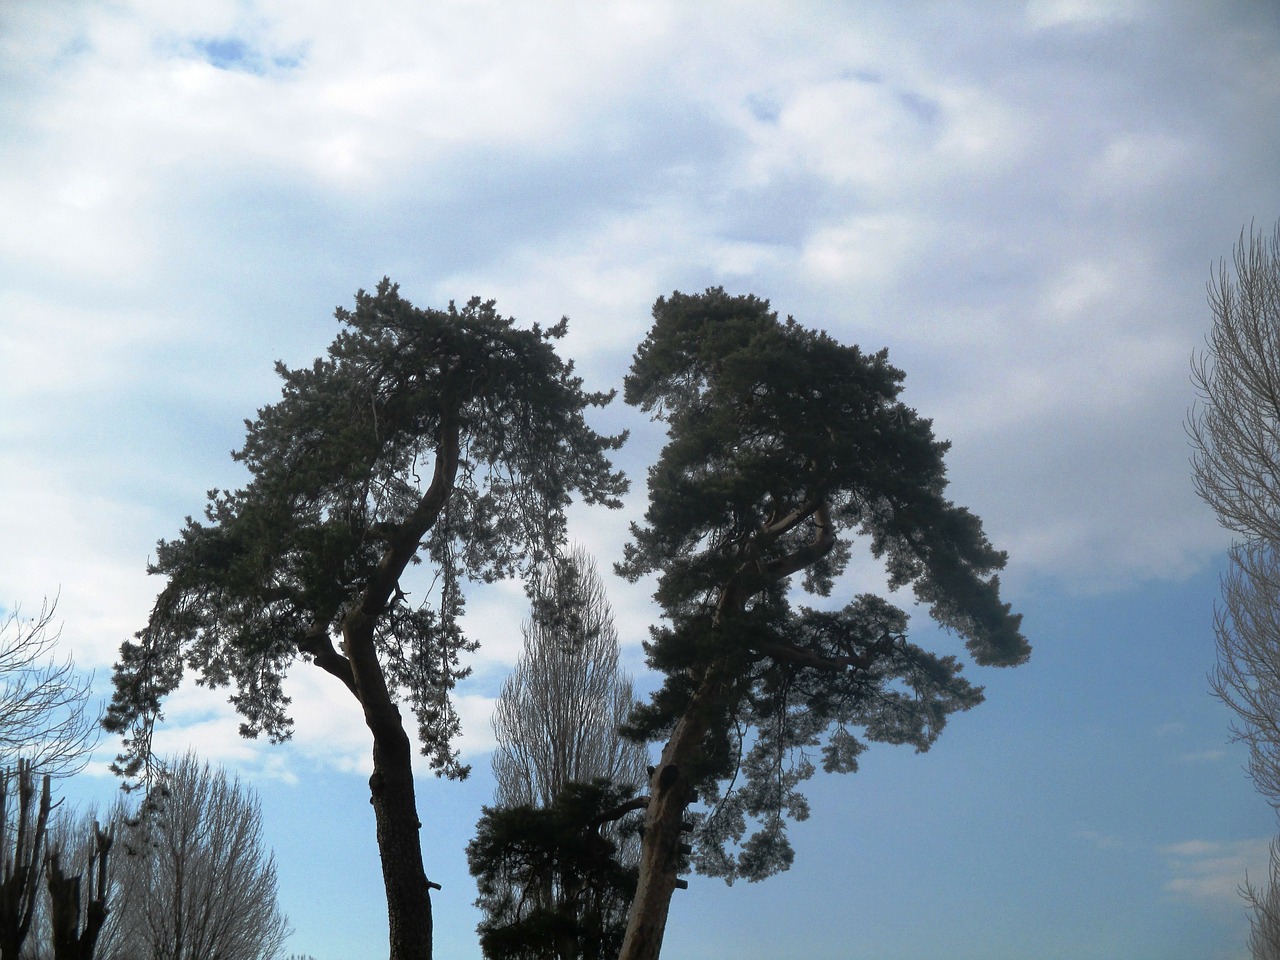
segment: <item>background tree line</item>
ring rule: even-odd
[[[1239,537],[1231,549],[1214,623],[1218,663],[1211,679],[1213,690],[1236,714],[1235,734],[1250,747],[1249,771],[1258,790],[1280,811],[1280,220],[1270,234],[1242,233],[1229,266],[1221,261],[1209,282],[1208,299],[1213,321],[1204,350],[1193,359],[1192,378],[1198,401],[1186,423],[1193,448],[1192,465],[1197,492],[1214,510],[1221,524]],[[1243,890],[1252,911],[1251,953],[1258,960],[1280,959],[1280,839],[1272,844],[1268,879],[1260,887],[1246,880]]]
[[[56,604],[46,604],[33,619],[14,609],[0,626],[0,959],[15,960],[272,960],[279,955],[290,930],[277,902],[275,862],[264,844],[259,803],[247,787],[189,754],[162,760],[146,794],[119,798],[105,810],[73,810],[56,799],[55,784],[80,772],[97,742],[99,717],[91,708],[90,678],[77,674],[72,661],[51,659],[58,632],[52,627]]]

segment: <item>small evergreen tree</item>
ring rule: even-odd
[[[478,928],[483,954],[489,960],[608,960],[617,956],[625,930],[627,910],[634,894],[637,872],[633,855],[625,865],[619,858],[618,846],[604,830],[620,817],[638,808],[633,789],[619,788],[601,778],[590,784],[569,783],[549,806],[486,807],[475,838],[468,847],[468,856],[480,895],[477,904],[486,914]],[[630,823],[631,837],[639,823]]]

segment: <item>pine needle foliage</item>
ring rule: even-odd
[[[1016,616],[1000,598],[997,575],[1007,557],[988,542],[978,517],[946,499],[945,442],[935,439],[931,424],[899,399],[904,374],[889,363],[886,350],[870,355],[773,312],[767,301],[714,288],[700,295],[674,294],[655,303],[653,329],[639,347],[625,385],[625,399],[668,425],[668,442],[649,474],[649,507],[642,523],[634,523],[620,573],[633,580],[653,573],[664,618],[647,645],[649,664],[666,675],[664,685],[633,716],[627,732],[638,739],[668,741],[654,784],[656,793],[670,786],[707,807],[696,841],[698,870],[728,879],[760,880],[792,863],[785,822],[809,815],[800,784],[820,766],[828,772],[852,773],[870,740],[929,749],[952,714],[980,703],[983,691],[963,678],[958,657],[930,652],[907,640],[907,612],[874,593],[855,594],[835,609],[797,606],[792,583],[819,599],[831,596],[858,546],[883,562],[891,589],[909,588],[937,623],[960,636],[977,664],[1007,666],[1023,663],[1031,652]]]

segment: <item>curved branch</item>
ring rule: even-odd
[[[460,461],[461,429],[457,409],[451,408],[442,412],[439,430],[439,442],[432,482],[412,513],[388,534],[389,546],[363,593],[361,609],[369,617],[376,618],[382,611],[398,586],[399,579],[417,551],[422,539],[435,523],[447,502],[454,486]]]
[[[317,621],[297,642],[297,646],[300,651],[311,656],[315,665],[341,680],[358,700],[359,696],[351,663],[348,658],[337,652],[328,631],[327,626]]]
[[[812,515],[816,526],[814,538],[807,544],[799,548],[790,554],[764,565],[763,571],[768,580],[777,581],[800,571],[816,562],[829,553],[835,545],[836,539],[826,503],[820,500],[813,510]]]

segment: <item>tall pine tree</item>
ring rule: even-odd
[[[564,541],[564,509],[576,491],[587,502],[616,506],[626,483],[606,457],[623,439],[599,435],[584,422],[584,409],[606,403],[611,395],[589,393],[554,349],[567,324],[521,330],[480,299],[447,310],[417,309],[385,278],[374,293],[358,292],[354,311],[337,310],[342,329],[324,357],[304,369],[276,365],[284,384],[281,400],[260,410],[236,459],[248,467],[250,483],[235,492],[212,491],[203,522],[189,519],[177,539],[160,542],[151,572],[167,579],[145,628],[122,647],[107,724],[128,736],[120,767],[126,775],[146,774],[154,720],[188,667],[210,686],[231,686],[245,736],[288,737],[291,725],[280,681],[299,659],[326,671],[354,697],[374,743],[370,788],[387,897],[392,960],[427,960],[431,955],[431,903],[422,857],[411,760],[412,748],[398,705],[412,709],[421,746],[439,773],[466,775],[451,742],[460,727],[449,693],[466,671],[458,657],[475,646],[461,629],[464,578],[489,580],[531,570]],[[412,599],[400,578],[422,561],[436,587]]]
[[[976,662],[988,665],[1018,665],[1030,655],[1016,615],[1000,599],[996,575],[1006,558],[989,544],[976,517],[945,499],[944,443],[934,439],[930,424],[898,399],[903,375],[880,353],[868,355],[771,312],[768,302],[715,289],[700,295],[674,294],[656,301],[653,327],[635,355],[624,398],[668,425],[668,442],[649,474],[649,506],[643,522],[634,524],[620,572],[632,579],[654,573],[664,620],[648,645],[649,661],[666,682],[630,724],[634,737],[666,742],[650,783],[638,887],[621,956],[625,960],[654,960],[659,953],[683,842],[685,810],[697,798],[709,808],[697,832],[695,866],[705,873],[756,880],[791,865],[785,822],[808,816],[800,784],[815,772],[807,751],[819,753],[826,771],[853,772],[868,740],[930,748],[951,713],[979,704],[982,691],[965,681],[956,657],[930,653],[906,639],[907,613],[875,594],[854,594],[836,610],[794,606],[792,580],[819,598],[832,594],[860,540],[886,565],[890,588],[909,587],[938,623],[960,635]]]

